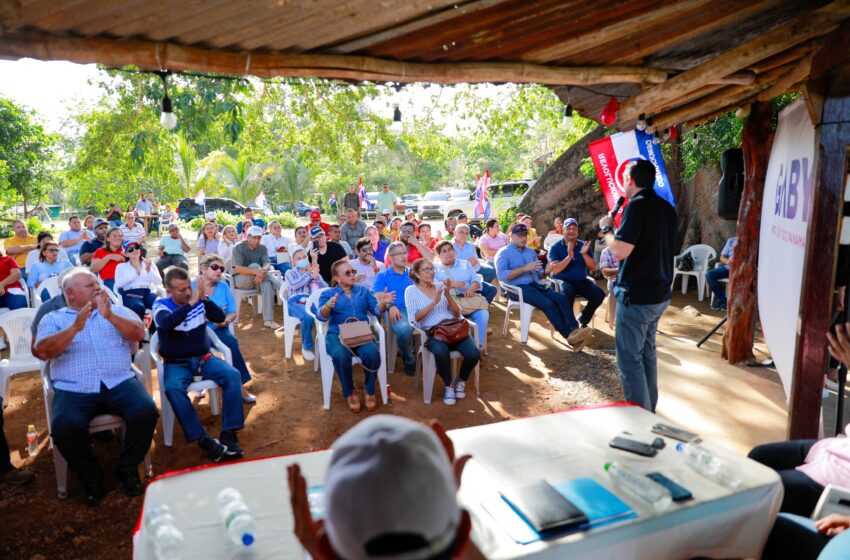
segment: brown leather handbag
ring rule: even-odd
[[[442,321],[427,332],[428,336],[449,345],[454,345],[459,343],[469,337],[470,332],[468,322],[463,318],[449,319]]]
[[[359,320],[355,317],[349,317],[344,323],[339,324],[339,339],[342,344],[350,349],[373,341],[373,334],[368,321]]]

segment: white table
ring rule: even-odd
[[[473,516],[473,539],[486,558],[621,558],[672,559],[702,556],[726,558],[759,556],[783,497],[779,476],[769,469],[709,443],[707,447],[742,466],[744,483],[734,492],[705,479],[689,468],[675,448],[675,441],[667,439],[667,447],[651,459],[608,448],[607,442],[622,430],[644,435],[659,418],[635,406],[611,406],[578,410],[457,430],[449,432],[459,452],[472,453],[475,458],[466,467],[459,499]],[[220,558],[305,558],[294,536],[285,466],[298,461],[310,486],[321,484],[330,458],[329,450],[197,469],[160,478],[147,487],[143,512],[159,502],[169,504],[185,537],[188,557],[210,560]],[[482,498],[500,487],[542,477],[553,483],[585,476],[592,477],[631,505],[639,515],[635,519],[555,539],[523,545],[515,543],[481,505]],[[615,489],[602,468],[606,461],[619,461],[645,472],[658,471],[692,491],[695,498],[657,514],[650,505]],[[257,541],[250,551],[241,553],[227,541],[214,504],[217,492],[228,485],[241,490],[257,521]],[[134,559],[153,559],[153,550],[142,526],[134,535]]]

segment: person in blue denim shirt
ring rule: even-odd
[[[729,266],[734,254],[734,249],[737,243],[737,237],[733,237],[728,239],[720,255],[720,259],[721,265],[707,271],[705,277],[709,287],[715,296],[715,299],[711,306],[712,309],[719,310],[725,310],[727,305],[726,291],[721,284],[720,280],[729,278]]]
[[[497,274],[500,281],[515,286],[521,290],[524,302],[543,311],[553,326],[567,341],[574,351],[580,351],[592,334],[592,330],[579,328],[572,311],[571,304],[564,295],[555,291],[550,284],[541,281],[542,264],[535,251],[527,247],[528,227],[523,224],[514,224],[511,229],[510,244],[502,248],[497,252],[495,260]],[[511,299],[516,300],[515,294],[510,294]]]
[[[365,375],[365,406],[368,411],[374,410],[377,405],[375,397],[375,383],[377,371],[381,365],[381,358],[378,345],[373,341],[351,348],[344,346],[340,339],[340,325],[353,318],[359,321],[368,321],[368,313],[378,318],[395,299],[395,292],[381,292],[381,303],[377,300],[375,295],[365,287],[355,284],[356,271],[352,268],[348,259],[344,257],[331,265],[332,280],[336,287],[324,291],[319,298],[317,318],[329,323],[326,338],[327,352],[331,357],[342,387],[343,396],[347,399],[351,411],[356,413],[361,411],[361,404],[353,382],[352,371],[352,357],[360,358]]]
[[[588,326],[596,310],[601,304],[605,296],[604,292],[593,280],[588,278],[588,274],[595,272],[598,265],[590,254],[591,243],[578,240],[579,229],[577,220],[569,218],[564,221],[563,228],[563,239],[553,245],[549,248],[547,271],[555,279],[562,283],[563,292],[572,306],[576,296],[586,297],[587,303],[577,321],[583,329]]]
[[[387,307],[387,323],[394,333],[396,338],[398,350],[402,357],[405,374],[409,376],[415,376],[415,357],[413,351],[413,331],[407,313],[404,295],[407,288],[413,285],[413,281],[409,276],[407,247],[403,242],[398,241],[391,243],[387,250],[390,266],[376,275],[373,288],[377,294],[386,290],[395,292],[396,296],[395,301]],[[395,356],[390,356],[389,359],[395,361]]]
[[[447,285],[457,298],[471,297],[476,294],[480,294],[483,283],[480,275],[476,274],[473,268],[467,261],[458,259],[456,252],[451,241],[441,240],[435,247],[439,263],[435,266],[435,281]],[[478,326],[478,349],[483,350],[485,344],[489,319],[489,309],[478,309],[466,315]]]

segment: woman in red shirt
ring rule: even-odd
[[[115,270],[118,264],[125,262],[126,258],[123,253],[122,249],[123,235],[119,228],[111,228],[107,233],[104,246],[96,250],[92,256],[91,266],[90,271],[98,275],[103,282],[111,291],[114,287],[115,279]]]
[[[421,243],[429,249],[433,251],[437,242],[436,238],[431,237],[431,226],[423,222],[419,227],[418,237]]]
[[[20,281],[22,276],[21,271],[14,258],[3,254],[0,258],[0,306],[13,310],[28,307],[28,301],[23,286]]]

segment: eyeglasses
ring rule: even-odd
[[[135,246],[131,246],[125,250],[125,254],[130,254],[136,251],[136,247]]]
[[[390,254],[390,257],[394,257],[404,255],[408,254],[407,253],[407,251],[398,251]]]
[[[224,269],[224,267],[220,265],[216,264],[211,264],[210,266],[209,264],[209,268],[214,271],[223,271]]]
[[[356,271],[352,269],[349,269],[341,273],[348,277],[356,276],[357,272]]]
[[[423,272],[433,272],[435,271],[434,267],[430,266],[424,266],[418,271]]]

